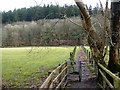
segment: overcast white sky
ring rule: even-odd
[[[31,6],[36,6],[36,2],[37,2],[38,6],[40,3],[40,6],[43,6],[44,4],[48,5],[46,4],[54,4],[54,5],[58,4],[63,6],[65,4],[70,5],[74,5],[75,4],[74,0],[35,0],[35,1],[33,0],[1,0],[0,3],[0,11],[4,11],[13,10],[16,8],[16,9],[21,8],[27,7],[27,8]],[[99,3],[99,0],[83,0],[84,3],[88,5],[92,5],[93,7],[96,6],[96,3]],[[104,5],[105,5],[105,1],[107,0],[101,0],[103,4]]]

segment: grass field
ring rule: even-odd
[[[25,88],[34,87],[39,87],[44,80],[47,75],[47,73],[49,70],[53,70],[59,64],[65,61],[65,59],[69,57],[69,52],[70,54],[71,50],[72,52],[74,47],[25,47],[27,48],[23,47],[25,48],[3,48],[2,51],[2,81],[4,87],[27,87]]]

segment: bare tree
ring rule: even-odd
[[[87,41],[88,39],[88,43],[92,52],[92,56],[93,56],[95,61],[98,62],[98,60],[102,59],[103,54],[104,44],[100,37],[99,37],[95,31],[96,31],[93,25],[92,25],[90,16],[87,9],[86,8],[82,1],[78,0],[75,0],[76,3],[80,11],[82,20],[82,24],[86,32],[86,33],[88,36]],[[104,64],[106,63],[102,60],[102,61]]]
[[[87,41],[88,39],[88,43],[92,52],[92,55],[96,63],[100,62],[102,64],[106,67],[108,66],[105,63],[104,58],[104,51],[103,53],[105,45],[105,40],[102,40],[96,32],[95,32],[96,30],[92,24],[91,22],[91,18],[88,12],[88,11],[82,1],[83,0],[75,0],[76,3],[78,7],[81,14],[82,22],[82,24],[86,32],[86,33],[88,36]],[[108,67],[110,71],[111,70],[114,74],[116,72],[120,72],[120,64],[118,62],[118,48],[119,38],[120,22],[120,4],[119,0],[117,1],[119,2],[111,2],[111,17],[112,15],[111,22],[111,31],[112,33],[110,39],[111,39],[110,48],[110,53],[109,58],[110,56]],[[104,25],[104,39],[107,39],[105,38],[106,36],[106,20],[105,18]],[[103,14],[106,19],[106,11],[107,9],[106,9],[104,14]],[[108,5],[108,0],[107,1],[106,5],[107,3]],[[107,8],[107,4],[106,7]]]

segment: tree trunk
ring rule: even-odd
[[[98,36],[94,27],[91,22],[91,18],[88,12],[88,11],[82,1],[83,0],[75,0],[76,3],[79,9],[81,15],[83,28],[84,28],[86,33],[88,36],[87,41],[88,39],[88,43],[90,47],[92,53],[93,59],[94,57],[95,62],[98,62],[99,59],[101,63],[102,61],[102,63],[105,67],[105,63],[104,60],[101,60],[103,56],[103,52],[104,46],[103,40]]]
[[[119,41],[119,36],[120,22],[120,2],[115,2],[114,3],[115,0],[113,0],[113,3],[112,1],[111,4],[111,34],[113,46],[112,44],[110,47],[109,62],[108,67],[111,72],[116,73],[118,70],[120,72],[119,58],[118,55]],[[111,83],[113,82],[112,79],[110,79]],[[117,0],[115,1],[118,1],[120,0]]]

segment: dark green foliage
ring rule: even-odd
[[[3,17],[2,22],[5,23],[10,23],[20,21],[35,21],[37,20],[46,18],[47,19],[52,19],[61,18],[61,16],[60,18],[61,14],[65,14],[69,17],[73,16],[77,16],[79,15],[79,11],[75,5],[68,6],[66,5],[63,7],[57,6],[59,5],[55,6],[53,5],[49,5],[45,6],[45,5],[42,7],[37,6],[35,7],[25,8],[17,9],[16,11],[16,9],[13,11],[3,12],[2,15]]]
[[[51,45],[77,45],[86,44],[86,41],[84,33],[82,27],[78,27],[70,22],[69,22],[61,17],[63,15],[65,15],[70,18],[75,22],[76,22],[81,25],[80,17],[75,17],[79,15],[80,15],[78,8],[74,5],[69,6],[67,5],[66,5],[63,7],[51,5],[47,5],[47,6],[44,5],[43,7],[35,6],[37,7],[24,8],[12,11],[4,12],[2,13],[3,17],[2,19],[3,23],[5,23],[3,27],[3,35],[2,39],[3,43],[3,47],[8,46],[26,46]],[[89,7],[86,6],[90,14],[95,16],[95,14],[99,14],[99,7],[93,8],[91,6]],[[7,23],[11,23],[12,24],[7,24]],[[15,22],[17,23],[12,23]]]
[[[58,5],[57,6],[51,5],[45,5],[42,7],[39,6],[27,8],[23,8],[12,11],[11,10],[7,12],[3,12],[2,15],[3,16],[2,20],[3,24],[6,23],[11,23],[19,21],[36,21],[42,19],[55,19],[59,18],[58,19],[62,18],[61,15],[66,15],[67,17],[78,16],[80,15],[78,8],[77,9],[76,5],[69,5],[71,6],[66,5],[62,6],[62,7]],[[97,3],[96,7],[92,8],[91,4],[88,8],[87,4],[86,7],[88,10],[90,15],[97,14],[98,10],[99,12],[99,7]]]

